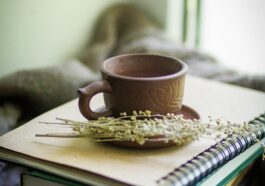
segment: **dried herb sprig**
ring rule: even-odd
[[[54,123],[42,122],[48,124],[52,124],[65,125],[72,128],[73,133],[65,134],[38,134],[35,136],[58,137],[86,137],[98,141],[129,141],[136,142],[142,145],[147,141],[164,141],[165,143],[172,141],[178,145],[185,144],[203,137],[208,136],[218,139],[231,135],[250,135],[257,130],[261,130],[263,126],[261,125],[256,125],[245,123],[239,124],[219,119],[215,119],[209,118],[209,122],[203,122],[200,120],[196,120],[184,119],[182,115],[166,114],[168,115],[154,115],[149,111],[140,111],[138,112],[134,111],[130,116],[126,113],[121,113],[121,116],[117,118],[109,117],[102,117],[96,120],[91,120],[82,122],[59,118],[56,118],[62,123]]]

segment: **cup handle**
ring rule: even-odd
[[[96,119],[100,117],[107,117],[112,115],[112,112],[108,109],[104,110],[106,111],[96,112],[92,111],[90,107],[90,102],[93,96],[99,93],[103,92],[107,93],[111,93],[112,92],[112,88],[110,84],[105,80],[101,80],[93,82],[92,83],[85,87],[78,89],[79,101],[78,103],[79,109],[82,115],[89,120],[92,119]]]

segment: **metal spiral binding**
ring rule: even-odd
[[[265,137],[265,129],[261,129],[263,130],[258,130],[253,133],[254,137],[243,135],[232,136],[224,139],[207,149],[192,159],[183,164],[157,181],[157,184],[161,186],[180,186],[193,185],[204,178],[211,173],[221,166],[235,157],[239,154],[245,151],[245,150],[256,142],[254,139],[261,139]],[[265,124],[265,113],[255,118],[248,123],[250,124]],[[265,147],[265,144],[262,145]]]

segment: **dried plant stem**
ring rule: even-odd
[[[166,114],[168,115],[152,115],[150,111],[146,111],[144,112],[141,111],[133,112],[132,116],[122,112],[121,117],[115,118],[111,117],[103,118],[96,120],[82,122],[59,118],[56,119],[62,122],[40,122],[44,124],[65,125],[72,128],[73,133],[68,133],[62,134],[58,133],[42,134],[37,134],[36,137],[60,137],[73,138],[86,137],[98,141],[129,141],[136,142],[143,145],[147,141],[162,141],[167,142],[172,141],[179,145],[193,141],[206,136],[215,137],[213,138],[219,139],[226,136],[237,134],[244,134],[251,135],[255,130],[259,130],[264,126],[244,123],[240,124],[232,123],[228,121],[224,121],[220,119],[215,119],[209,118],[209,122],[203,122],[199,120],[190,120],[184,119],[182,115]]]
[[[46,134],[36,134],[35,137],[49,137],[64,138],[83,138],[84,136],[85,135],[80,135],[73,133],[50,133]]]

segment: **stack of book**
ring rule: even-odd
[[[136,149],[119,147],[106,143],[99,143],[83,138],[36,138],[34,134],[64,132],[69,132],[69,128],[39,124],[39,121],[53,121],[57,117],[83,121],[84,119],[79,112],[76,99],[36,118],[20,127],[0,137],[0,160],[13,163],[28,167],[33,170],[22,175],[22,184],[27,185],[43,182],[55,185],[139,185],[192,185],[196,184],[209,185],[225,184],[238,175],[263,153],[264,134],[264,130],[256,131],[254,135],[262,141],[257,143],[249,136],[235,136],[222,141],[216,144],[216,141],[212,139],[201,139],[186,145],[181,146],[153,149]],[[234,122],[242,122],[249,121],[255,124],[260,123],[264,123],[265,99],[265,94],[257,91],[247,89],[188,76],[185,91],[184,104],[190,106],[200,114],[202,120],[206,120],[210,115],[214,118],[224,118]],[[95,109],[103,105],[103,100],[102,95],[97,95],[92,104]]]

